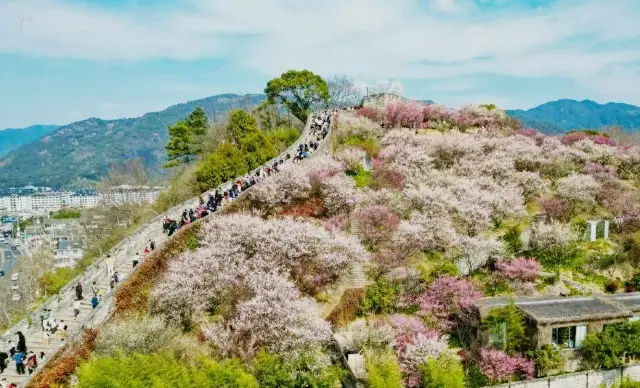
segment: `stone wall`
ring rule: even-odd
[[[631,365],[629,366],[607,370],[592,370],[569,374],[525,381],[499,385],[491,388],[596,388],[603,383],[610,385],[617,380],[627,376],[634,380],[640,380],[640,365]]]

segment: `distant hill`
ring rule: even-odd
[[[621,103],[612,103],[600,104],[590,100],[579,101],[564,99],[556,101],[549,102],[528,110],[508,110],[507,113],[511,116],[519,119],[525,127],[532,127],[547,133],[562,133],[574,129],[598,129],[608,126],[619,126],[627,130],[640,131],[640,107]]]
[[[60,127],[44,136],[38,141],[24,145],[0,159],[0,187],[18,187],[26,185],[45,186],[56,188],[78,186],[87,186],[97,181],[106,174],[109,166],[138,157],[143,160],[146,168],[151,172],[159,172],[165,159],[166,152],[164,148],[168,138],[167,126],[185,118],[196,106],[202,106],[211,120],[214,114],[220,116],[233,109],[257,104],[265,99],[265,95],[253,94],[242,96],[234,94],[223,94],[172,106],[162,111],[144,114],[142,117],[111,120],[92,118]]]
[[[9,128],[9,129],[0,130],[0,158],[23,145],[33,142],[45,136],[59,127],[56,125],[33,125],[29,127],[18,129]]]

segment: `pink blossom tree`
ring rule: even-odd
[[[465,279],[459,279],[449,276],[443,276],[435,280],[426,291],[416,297],[415,301],[419,308],[419,313],[424,316],[434,320],[438,328],[444,331],[451,330],[456,324],[456,319],[473,312],[482,295],[476,286]]]
[[[539,277],[541,270],[541,265],[535,259],[520,257],[510,260],[504,260],[496,263],[496,271],[502,276],[510,280],[517,280],[525,282],[533,282]]]
[[[490,348],[481,348],[479,358],[477,365],[481,372],[493,383],[512,381],[516,380],[520,377],[527,379],[532,379],[535,368],[533,361],[527,359],[522,356],[511,356],[499,350]]]
[[[399,217],[388,208],[381,205],[376,205],[359,208],[352,214],[352,219],[358,226],[359,236],[365,245],[373,247],[377,247],[383,242],[389,240],[397,228],[400,221]]]

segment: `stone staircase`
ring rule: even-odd
[[[105,262],[106,256],[99,260],[84,273],[64,287],[59,294],[46,302],[31,315],[30,319],[24,319],[6,332],[0,338],[0,350],[8,352],[11,347],[17,345],[18,338],[16,333],[21,330],[26,339],[27,353],[32,351],[39,356],[39,352],[44,352],[47,358],[44,363],[39,360],[38,369],[42,368],[48,358],[52,357],[65,343],[73,338],[79,338],[83,328],[96,327],[109,318],[113,308],[113,293],[109,291],[109,279]],[[123,240],[109,252],[115,262],[115,269],[118,273],[120,281],[116,288],[133,273],[133,257],[137,251],[141,257],[140,264],[144,261],[143,252],[151,239],[157,248],[161,247],[168,238],[162,231],[162,220],[168,216],[177,220],[184,209],[194,208],[199,205],[199,198],[196,197],[157,216],[151,221],[137,230],[132,236]],[[49,343],[45,345],[44,332],[40,323],[40,316],[44,308],[51,309],[59,322],[62,321],[59,327],[68,326],[68,340],[62,341],[59,331],[49,339]],[[249,173],[253,174],[260,169],[272,165],[276,161],[284,158],[286,154],[296,155],[297,146],[315,140],[316,136],[311,134],[310,127],[312,120],[310,116],[300,138],[282,154]],[[11,359],[7,367],[0,377],[7,379],[7,383],[14,383],[23,388],[31,377],[28,373],[24,375],[17,375],[15,364]],[[78,281],[82,281],[84,298],[81,303],[80,314],[74,318],[72,305],[75,298],[75,287]],[[96,309],[91,307],[91,287],[94,281],[103,297]],[[230,181],[201,195],[206,199],[208,194],[218,190],[227,191],[234,182]],[[364,272],[354,270],[354,281],[364,282]],[[331,124],[329,132],[322,143],[322,147],[331,138]],[[311,157],[321,153],[316,151]]]

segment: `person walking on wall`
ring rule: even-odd
[[[114,272],[114,268],[115,262],[114,258],[111,257],[111,255],[107,255],[106,262],[107,267],[107,271],[108,277],[112,276]]]
[[[21,331],[18,331],[17,333],[18,339],[17,352],[21,352],[26,354],[27,350],[26,341],[25,337]]]
[[[82,300],[83,298],[83,290],[82,286],[80,282],[78,282],[75,289],[76,297],[78,300]]]
[[[80,299],[76,299],[73,304],[74,315],[74,319],[75,321],[80,312]]]
[[[138,255],[137,251],[133,257],[132,261],[133,267],[134,268],[138,265],[140,256]]]

